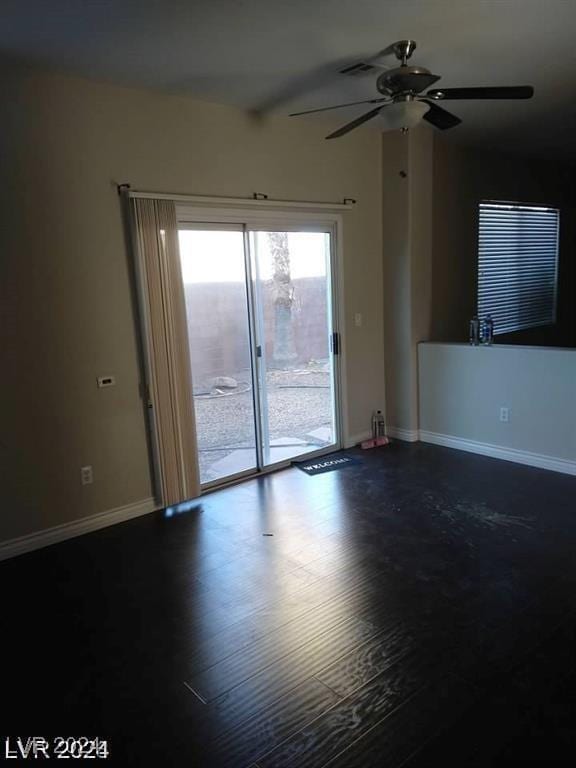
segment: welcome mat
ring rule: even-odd
[[[348,466],[361,463],[358,459],[347,456],[342,456],[337,454],[333,454],[328,456],[318,458],[306,461],[295,461],[291,464],[310,475],[314,475],[339,469]]]

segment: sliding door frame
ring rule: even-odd
[[[346,446],[349,442],[346,369],[346,350],[343,283],[342,216],[338,213],[324,210],[312,211],[308,208],[302,211],[283,208],[258,210],[248,205],[234,208],[186,203],[176,203],[178,229],[197,228],[204,223],[211,226],[231,224],[243,226],[249,320],[252,376],[258,384],[253,387],[253,395],[258,467],[201,485],[202,493],[247,478],[289,466],[293,458],[282,460],[273,464],[264,465],[262,453],[260,386],[260,366],[256,358],[257,335],[254,323],[256,298],[254,292],[253,270],[250,260],[249,233],[253,231],[285,231],[326,232],[330,234],[331,251],[330,255],[331,313],[332,332],[337,334],[339,343],[338,354],[332,354],[336,440],[333,446],[302,454],[311,459]]]
[[[258,471],[262,472],[266,465],[265,454],[269,440],[268,409],[267,394],[263,396],[265,377],[265,357],[261,352],[264,336],[263,320],[262,313],[257,311],[258,306],[262,306],[261,287],[258,269],[258,261],[256,252],[252,260],[252,250],[250,246],[250,230],[244,225],[244,243],[246,267],[245,273],[246,277],[248,298],[249,324],[251,335],[251,354],[255,427],[257,446]]]

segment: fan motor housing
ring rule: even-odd
[[[379,76],[376,83],[377,88],[379,92],[386,95],[402,93],[419,93],[439,80],[439,76],[434,75],[427,69],[423,67],[413,66],[402,66],[397,68],[386,71]]]

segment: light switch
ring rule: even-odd
[[[354,318],[354,323],[356,327],[361,327],[362,325],[362,314],[360,313],[355,313]]]

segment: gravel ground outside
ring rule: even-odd
[[[310,365],[289,370],[268,370],[267,375],[267,387],[270,439],[293,438],[306,441],[309,445],[301,448],[314,450],[322,445],[322,441],[309,437],[309,433],[321,427],[330,427],[332,422],[332,404],[329,367],[327,363],[315,363]],[[198,441],[201,478],[203,482],[213,479],[212,465],[237,450],[243,448],[254,448],[254,431],[253,398],[249,372],[245,371],[232,376],[238,383],[237,388],[195,396],[196,425]],[[304,452],[299,448],[294,448],[295,454]],[[247,450],[250,458],[256,456]]]

